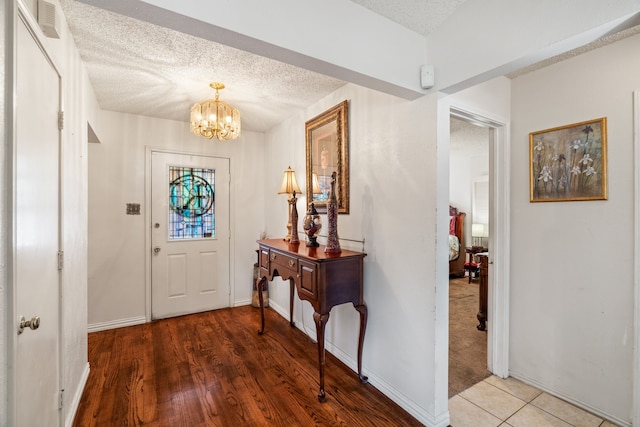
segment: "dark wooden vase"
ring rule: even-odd
[[[291,199],[290,200],[291,218],[290,216],[291,224],[291,236],[290,243],[293,244],[299,243],[298,228],[298,220],[297,203],[296,192],[294,191]]]
[[[338,209],[337,200],[335,193],[335,187],[337,175],[335,171],[332,173],[331,188],[329,198],[327,205],[327,224],[328,230],[327,243],[325,249],[325,253],[340,253],[341,251],[338,235],[337,228]]]

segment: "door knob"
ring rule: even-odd
[[[155,247],[153,250],[154,254],[157,255],[161,250],[161,248],[159,247]]]
[[[28,320],[26,320],[24,316],[21,316],[19,320],[18,334],[22,334],[25,328],[30,328],[31,330],[35,330],[39,328],[40,322],[40,318],[37,316],[32,317],[32,319]]]

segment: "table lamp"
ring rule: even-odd
[[[473,246],[481,246],[486,247],[485,240],[488,236],[488,225],[482,224],[472,224],[472,228]]]
[[[472,230],[471,234],[473,239],[473,245],[476,246],[480,246],[481,244],[481,239],[480,239],[483,229],[483,225],[481,224],[472,224]]]
[[[316,173],[312,173],[312,188],[313,200],[311,201],[320,200],[326,200],[326,198],[319,184],[319,182],[318,177]],[[322,195],[317,198],[316,199],[316,195]]]
[[[297,229],[297,224],[298,216],[296,204],[297,200],[296,193],[300,193],[300,189],[297,183],[294,169],[293,171],[290,166],[284,172],[283,180],[278,194],[285,194],[289,195],[288,202],[288,212],[287,235],[284,240],[293,243],[299,243],[299,239]]]

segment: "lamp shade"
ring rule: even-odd
[[[297,183],[295,175],[295,171],[289,166],[284,172],[283,180],[278,194],[293,194],[294,190],[297,193],[302,193]]]
[[[312,175],[312,190],[313,194],[322,194],[323,192],[321,188],[320,187],[317,175],[318,174],[314,173]]]
[[[482,224],[472,224],[472,228],[471,233],[473,237],[482,237],[482,236],[484,232],[484,225]]]

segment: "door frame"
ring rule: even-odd
[[[17,407],[17,387],[18,381],[16,368],[18,347],[18,318],[16,272],[17,268],[16,261],[17,246],[16,225],[16,188],[17,180],[16,171],[18,139],[16,132],[18,119],[16,110],[17,84],[17,36],[18,20],[22,21],[39,49],[58,77],[58,112],[63,111],[63,84],[60,69],[46,48],[47,42],[31,12],[23,1],[15,1],[5,10],[9,18],[5,21],[8,25],[8,31],[13,35],[11,44],[5,55],[5,60],[10,62],[7,71],[5,89],[11,86],[11,93],[5,94],[6,119],[5,140],[9,142],[5,150],[6,182],[6,188],[10,189],[7,198],[7,237],[3,243],[7,243],[7,281],[6,285],[7,300],[7,331],[7,388],[7,425],[15,425],[18,414]],[[63,306],[62,299],[63,270],[58,270],[58,289],[57,350],[58,354],[57,367],[57,385],[59,394],[65,388],[64,383]],[[63,149],[63,132],[58,128],[58,250],[63,251],[63,191],[62,187]],[[64,425],[64,408],[59,408],[58,413],[58,425]]]
[[[235,258],[234,251],[233,226],[234,228],[232,202],[233,198],[232,193],[232,169],[231,158],[223,156],[204,153],[198,153],[167,149],[157,148],[145,146],[145,205],[146,207],[144,216],[145,230],[145,322],[152,322],[152,316],[151,281],[152,277],[152,238],[151,234],[152,224],[151,210],[152,162],[152,153],[159,153],[191,156],[210,157],[227,160],[229,163],[229,200],[227,200],[229,208],[229,304],[231,308],[235,299],[235,272],[233,268]]]
[[[640,254],[640,211],[640,90],[633,91],[633,136],[634,158],[634,255],[634,267],[633,271],[634,285],[634,318],[633,323],[634,327],[632,367],[633,376],[632,391],[632,400],[631,417],[633,426],[640,425],[640,261],[638,258]]]
[[[449,107],[449,116],[490,129],[489,154],[489,190],[490,194],[489,233],[489,247],[491,247],[489,262],[488,297],[487,350],[487,367],[494,375],[504,378],[509,376],[509,274],[510,259],[509,255],[510,211],[510,186],[509,182],[510,170],[510,153],[508,141],[509,129],[509,122],[503,118],[493,117],[489,114],[453,103]],[[493,263],[497,258],[499,263]]]

